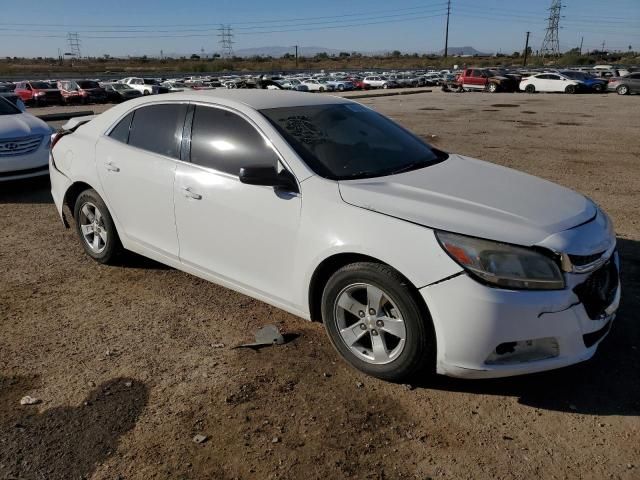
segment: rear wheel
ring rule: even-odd
[[[629,89],[627,85],[621,85],[617,87],[616,92],[620,95],[625,95],[629,94]]]
[[[575,85],[568,85],[565,89],[565,93],[570,94],[575,94],[577,90]]]
[[[320,92],[324,92],[325,90],[325,88],[324,87],[320,87],[319,90]]]
[[[414,291],[405,278],[389,266],[375,263],[361,262],[348,265],[337,271],[328,281],[322,296],[322,315],[325,327],[333,345],[343,358],[356,368],[370,375],[386,380],[399,382],[407,380],[415,375],[435,366],[436,343],[430,318],[418,302]]]
[[[603,91],[603,85],[599,83],[593,85],[593,90],[598,93],[604,92]]]
[[[530,93],[530,94],[535,93],[536,90],[534,85],[530,84],[528,84],[525,88],[525,92]]]
[[[488,91],[491,93],[496,93],[498,90],[498,84],[494,83],[490,83],[488,86]]]
[[[385,82],[382,86],[383,89],[388,89],[389,87],[390,86],[386,83]]]
[[[108,264],[113,263],[123,250],[112,218],[104,202],[95,190],[90,189],[81,193],[76,200],[74,208],[74,215],[77,231],[84,249],[88,255],[99,263]]]

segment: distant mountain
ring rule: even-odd
[[[469,55],[472,56],[476,55],[479,56],[490,56],[493,54],[481,52],[470,46],[465,46],[463,47],[448,47],[448,55],[455,56]],[[444,54],[444,49],[440,50],[439,54],[442,55]]]
[[[238,49],[234,50],[234,54],[240,57],[263,56],[269,56],[278,58],[288,53],[295,54],[295,47],[273,46],[268,46],[266,47],[262,47]],[[325,52],[329,55],[337,55],[342,51],[340,50],[317,46],[310,46],[308,47],[300,47],[298,50],[298,55],[308,57],[313,56],[319,53]]]

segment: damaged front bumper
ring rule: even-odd
[[[446,281],[422,288],[420,292],[429,307],[436,333],[438,350],[437,372],[449,376],[467,378],[493,378],[538,372],[563,367],[587,360],[594,355],[599,343],[609,332],[620,301],[619,262],[617,253],[613,253],[608,262],[595,272],[580,274],[568,274],[568,285],[566,289],[555,291],[517,291],[489,287],[479,283],[465,274],[454,277]],[[601,269],[609,268],[607,284],[608,292],[596,313],[592,304],[585,306],[580,294],[580,285],[600,282]]]

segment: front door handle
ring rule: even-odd
[[[183,190],[185,197],[190,198],[197,200],[201,200],[203,196],[199,194],[192,191],[193,190],[189,187],[184,187]]]
[[[121,169],[112,163],[114,162],[107,162],[106,164],[105,162],[105,167],[108,171],[115,172],[119,172],[120,170]]]

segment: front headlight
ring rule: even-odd
[[[446,232],[436,231],[436,235],[442,247],[453,259],[474,276],[488,283],[502,288],[523,289],[554,290],[565,288],[564,279],[559,267],[553,259],[532,249]]]

